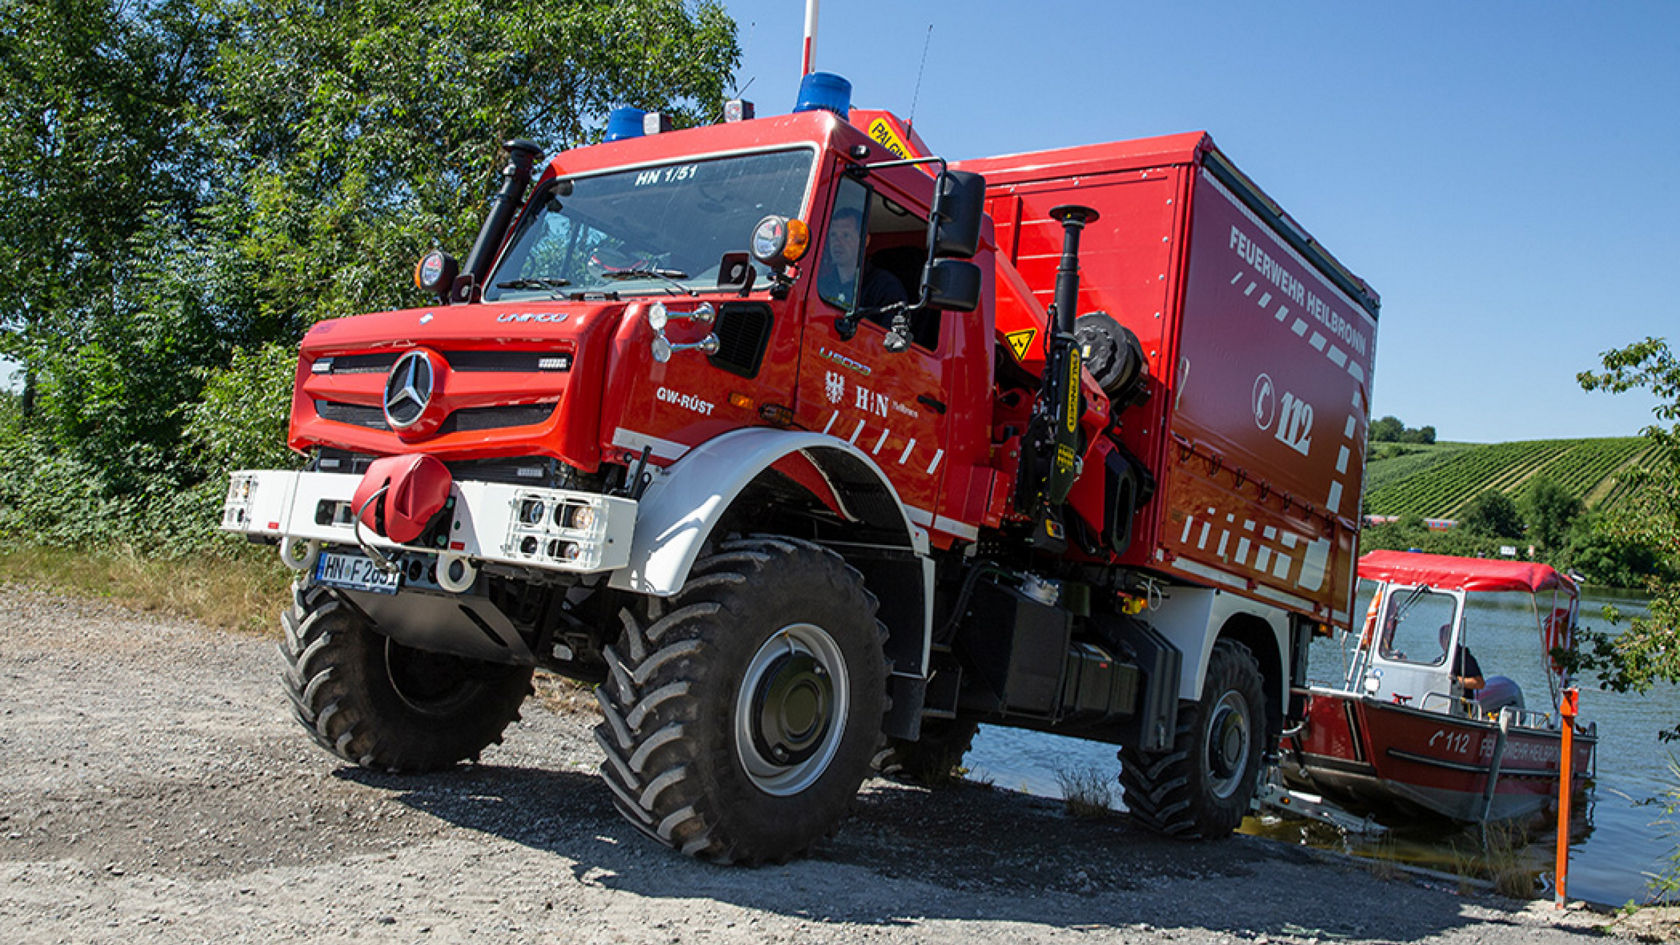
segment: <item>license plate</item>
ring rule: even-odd
[[[359,555],[325,552],[320,555],[315,572],[316,580],[320,583],[343,588],[386,594],[395,594],[399,589],[400,575],[396,572],[381,571],[370,558]]]

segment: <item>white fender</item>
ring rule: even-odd
[[[927,533],[912,522],[888,478],[868,455],[844,440],[821,433],[767,428],[746,428],[725,433],[693,449],[665,469],[647,489],[639,503],[628,565],[613,572],[610,583],[613,588],[667,597],[681,589],[706,539],[733,501],[750,482],[783,457],[799,451],[832,478],[838,465],[864,469],[877,480],[897,512],[892,524],[903,526],[907,548],[924,557],[928,550]],[[837,484],[835,491],[845,502],[845,490]]]

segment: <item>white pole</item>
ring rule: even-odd
[[[802,77],[811,74],[814,70],[814,58],[818,17],[818,6],[819,0],[806,0],[802,71]]]

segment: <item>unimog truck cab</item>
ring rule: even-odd
[[[832,830],[870,770],[931,781],[950,775],[981,721],[1114,742],[1127,804],[1137,821],[1171,835],[1221,837],[1248,811],[1268,748],[1293,714],[1310,634],[1348,623],[1376,299],[1197,134],[946,165],[895,115],[850,109],[841,84],[819,75],[793,114],[674,131],[658,116],[615,115],[610,140],[539,161],[534,145],[517,141],[480,237],[463,263],[434,251],[415,272],[432,305],[317,323],[301,343],[288,442],[309,459],[305,471],[247,470],[233,474],[222,526],[278,545],[299,579],[284,621],[285,686],[300,722],[323,747],[358,766],[421,772],[476,758],[516,716],[536,666],[595,685],[603,780],[631,824],[684,853],[721,861],[785,860]]]

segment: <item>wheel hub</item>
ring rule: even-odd
[[[387,639],[385,643],[385,666],[388,680],[395,695],[412,710],[424,715],[446,717],[472,700],[477,691],[477,686],[467,669],[467,662],[458,657],[410,648]]]
[[[835,755],[845,730],[849,710],[848,681],[844,659],[834,638],[820,626],[802,623],[785,626],[765,640],[746,668],[736,702],[734,727],[737,755],[749,779],[759,788],[772,795],[789,796],[807,789],[820,778]]]
[[[832,716],[834,694],[831,680],[822,665],[808,653],[779,656],[766,670],[754,695],[755,745],[763,755],[783,764],[794,764],[808,760],[821,746]]]
[[[1213,793],[1220,797],[1228,797],[1238,786],[1249,760],[1249,722],[1246,704],[1238,693],[1228,691],[1215,706],[1210,716],[1207,741],[1207,768]]]

